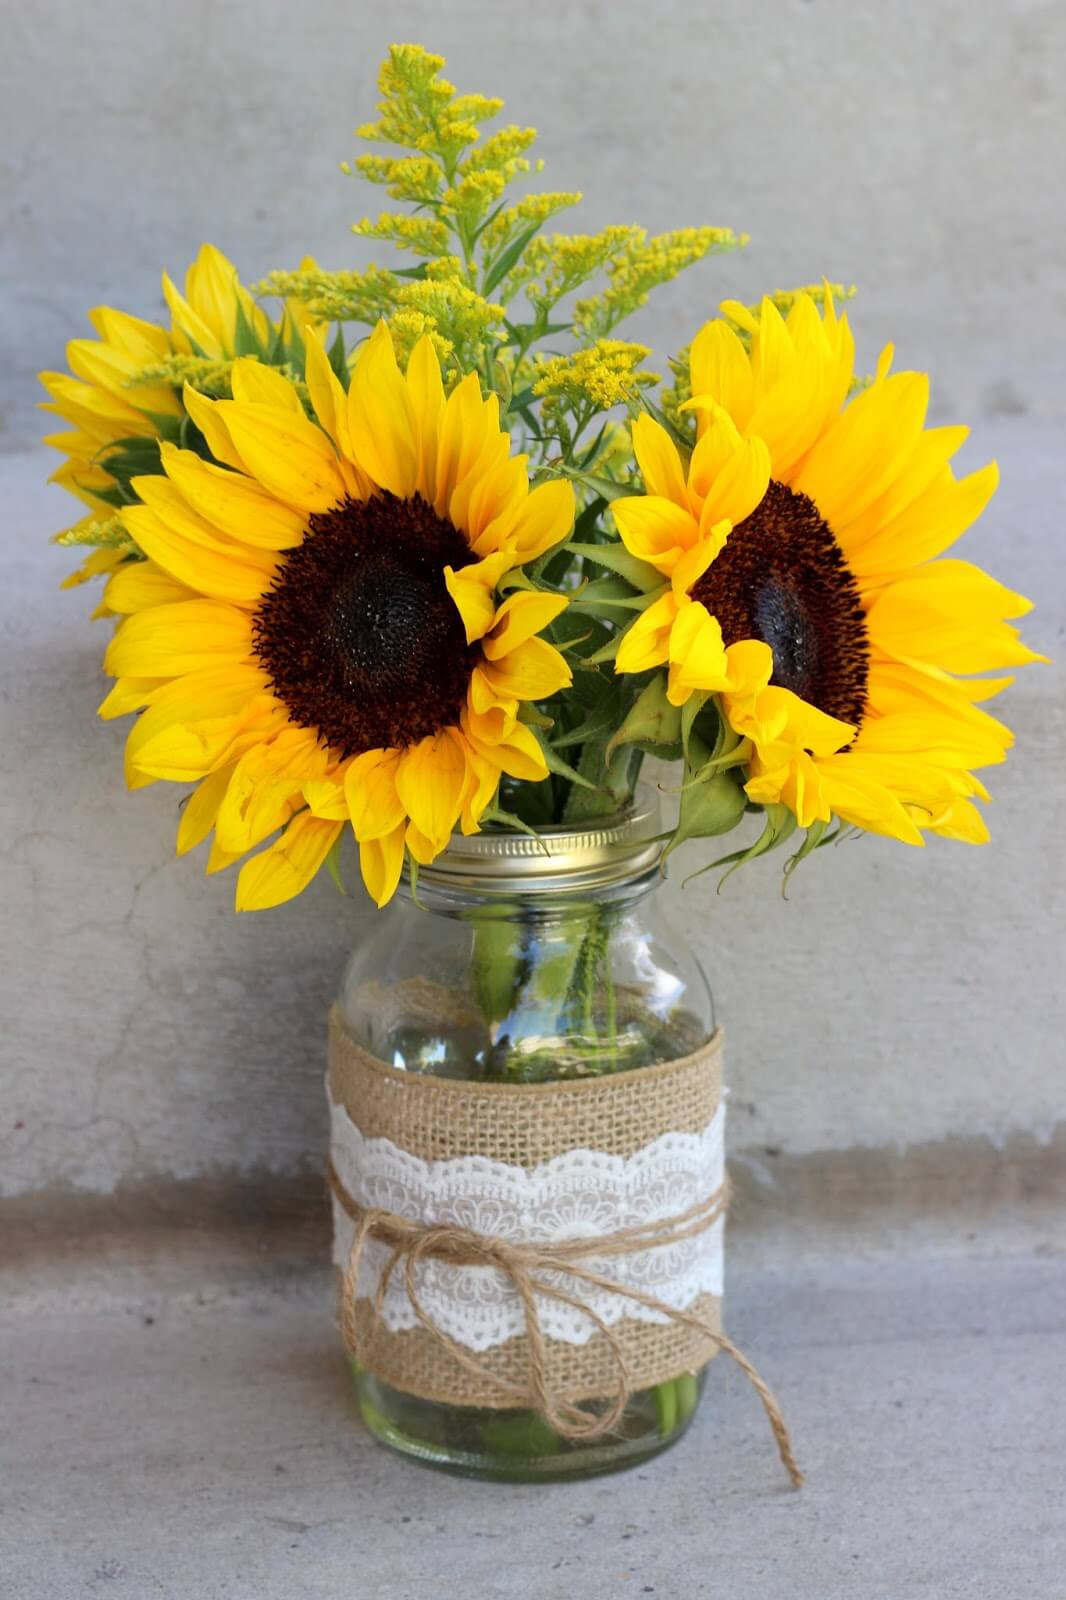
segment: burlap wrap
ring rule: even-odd
[[[344,1272],[338,1271],[340,1320],[346,1346],[367,1370],[402,1392],[446,1404],[492,1408],[533,1407],[567,1439],[593,1441],[620,1425],[629,1395],[701,1368],[720,1350],[739,1366],[760,1398],[793,1487],[804,1482],[779,1405],[754,1366],[721,1330],[717,1298],[703,1294],[682,1310],[609,1276],[587,1258],[605,1261],[702,1234],[720,1219],[726,1204],[725,1185],[678,1216],[590,1239],[514,1242],[453,1224],[412,1220],[380,1208],[362,1210],[340,1180],[330,1159],[331,1193],[355,1226]],[[478,1083],[405,1073],[391,1068],[354,1044],[335,1011],[330,1022],[329,1093],[363,1139],[383,1139],[425,1163],[475,1156],[527,1170],[577,1149],[628,1159],[667,1133],[702,1134],[714,1116],[721,1098],[721,1035],[684,1059],[606,1077],[534,1085]],[[521,1305],[526,1331],[473,1354],[445,1335],[422,1306],[417,1278],[421,1262],[495,1268],[512,1285]],[[566,1302],[594,1320],[599,1330],[583,1345],[546,1335],[538,1302],[543,1294]],[[627,1315],[609,1323],[595,1315],[580,1292],[583,1284],[664,1317],[655,1323]],[[386,1286],[397,1270],[420,1324],[391,1330],[382,1319]],[[360,1258],[370,1238],[389,1253],[375,1300],[356,1296]],[[552,1271],[574,1281],[570,1295],[547,1276]]]
[[[412,1074],[389,1067],[355,1044],[334,1012],[330,1023],[329,1092],[367,1138],[383,1137],[426,1162],[477,1155],[528,1169],[578,1147],[628,1158],[664,1134],[674,1131],[699,1134],[713,1118],[721,1099],[721,1035],[685,1058],[608,1077],[535,1084],[476,1083]],[[564,1403],[602,1397],[616,1390],[620,1349],[632,1391],[647,1388],[703,1367],[719,1348],[709,1335],[720,1330],[718,1299],[704,1294],[686,1309],[703,1324],[643,1321],[628,1316],[612,1326],[613,1342],[598,1332],[582,1345],[546,1338],[544,1350],[545,1383]],[[422,1398],[453,1404],[501,1408],[515,1405],[513,1387],[522,1384],[530,1367],[529,1339],[523,1334],[477,1355],[481,1377],[457,1361],[447,1345],[423,1327],[390,1331],[375,1317],[373,1301],[359,1298],[354,1305],[354,1328],[360,1362],[383,1381]],[[355,1221],[360,1211],[334,1182],[334,1193]]]

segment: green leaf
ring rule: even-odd
[[[552,747],[556,750],[586,743],[609,734],[617,725],[619,711],[617,690],[622,686],[615,681],[588,717],[575,727],[552,739]]]
[[[644,687],[621,724],[606,746],[607,759],[620,745],[638,743],[660,747],[674,747],[681,737],[682,710],[670,704],[667,695],[667,675],[658,671]]]
[[[688,763],[690,754],[690,741],[695,720],[710,696],[708,691],[695,691],[682,709],[680,730],[684,760]],[[719,737],[721,737],[721,729],[724,725],[724,719],[720,718]],[[717,741],[714,752],[717,753]]]
[[[724,865],[727,869],[718,885],[718,893],[729,877],[742,865],[757,859],[782,845],[796,830],[796,820],[794,815],[785,805],[773,803],[765,807],[765,822],[763,832],[753,844],[743,851],[734,852],[711,863],[701,871],[713,870]]]
[[[523,350],[536,340],[556,334],[570,331],[572,326],[571,322],[550,323],[546,321],[533,321],[525,323],[513,323],[505,318],[504,325],[507,336],[506,345],[514,344]]]
[[[796,868],[823,843],[828,842],[826,837],[831,827],[831,822],[816,820],[807,828],[804,840],[797,850],[785,863],[782,887],[782,894],[786,899],[789,881]]]
[[[633,556],[619,543],[593,544],[570,542],[567,547],[573,554],[593,562],[626,579],[634,589],[649,594],[656,589],[663,594],[669,586],[655,567]]]
[[[639,489],[627,484],[621,484],[613,480],[572,468],[566,470],[566,475],[602,497],[608,503],[620,498],[632,497],[642,492]]]
[[[327,352],[327,356],[334,374],[346,388],[350,378],[347,361],[347,350],[341,327],[338,325],[334,338]]]
[[[483,281],[482,290],[483,297],[488,297],[507,274],[516,264],[528,245],[539,231],[543,224],[540,219],[530,224],[517,235],[487,270]]]
[[[326,856],[326,865],[331,877],[340,893],[346,896],[347,892],[341,876],[339,864],[341,847],[344,837],[343,831],[337,837]]]
[[[712,757],[712,750],[696,735],[690,733],[689,758],[685,766],[687,780],[681,792],[678,824],[664,854],[664,861],[685,839],[716,836],[732,829],[745,814],[746,798],[742,788],[731,773],[715,773],[705,778],[699,778],[699,771]]]
[[[580,459],[578,465],[581,470],[586,471],[590,468],[608,433],[609,424],[605,421],[601,426],[599,431]]]
[[[611,619],[621,622],[625,620],[624,613],[634,610],[643,611],[647,605],[647,597],[633,592],[631,585],[618,575],[612,575],[587,583],[574,593],[569,602],[568,611],[595,616],[604,615]]]
[[[535,828],[513,812],[492,804],[481,814],[480,825],[493,824],[521,832],[542,842],[542,837]],[[547,851],[546,843],[543,848]]]
[[[246,315],[239,298],[236,302],[236,318],[234,351],[236,356],[263,355],[263,350],[260,341]]]
[[[538,733],[537,736],[549,771],[568,780],[580,787],[595,790],[598,786],[590,781],[555,753],[554,749]]]
[[[668,433],[678,448],[686,467],[691,453],[692,441],[681,432],[660,406],[655,403],[645,391],[640,394],[640,404]]]
[[[714,711],[717,720],[715,741],[711,756],[699,770],[698,776],[704,776],[743,764],[750,758],[751,742],[734,731],[716,705]]]

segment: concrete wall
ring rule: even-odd
[[[4,441],[13,448],[39,431],[28,374],[57,363],[86,306],[102,300],[152,314],[161,263],[178,272],[204,236],[218,241],[250,277],[311,250],[332,266],[358,257],[345,229],[365,201],[334,169],[372,105],[372,71],[389,37],[416,38],[447,53],[459,85],[504,94],[512,117],[542,126],[550,185],[586,189],[585,223],[638,219],[657,229],[703,219],[749,229],[757,245],[676,285],[648,329],[660,349],[679,343],[718,298],[830,274],[863,284],[856,311],[867,355],[891,333],[905,362],[934,368],[938,414],[976,423],[970,463],[998,454],[1005,486],[968,551],[1039,602],[1030,640],[1063,658],[1061,389],[1063,227],[1054,164],[1063,146],[1063,10],[1046,4],[899,3],[554,4],[334,4],[65,5],[46,0],[7,19],[5,50],[12,80],[0,104],[0,152],[9,212],[3,236]],[[178,791],[124,792],[120,727],[96,723],[103,631],[86,621],[85,593],[55,592],[69,561],[45,539],[69,514],[38,451],[2,463],[7,524],[3,641],[5,945],[0,961],[5,1091],[0,1119],[0,1194],[83,1194],[160,1181],[311,1173],[322,1153],[321,1021],[350,944],[373,931],[372,914],[324,882],[282,912],[235,919],[229,885],[171,857]],[[775,863],[734,879],[717,899],[709,881],[666,890],[710,970],[730,1037],[734,1147],[765,1174],[779,1149],[800,1162],[839,1152],[1003,1147],[1033,1160],[1061,1117],[1064,743],[1060,668],[1032,670],[1004,704],[1020,743],[1007,769],[995,773],[994,844],[981,852],[944,844],[919,853],[869,839],[819,856],[781,904]]]

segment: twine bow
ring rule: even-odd
[[[589,1442],[610,1433],[619,1424],[633,1389],[622,1347],[611,1327],[590,1305],[548,1275],[562,1273],[581,1284],[624,1297],[698,1332],[737,1363],[759,1396],[793,1487],[804,1482],[778,1402],[758,1371],[731,1340],[699,1316],[677,1308],[634,1287],[621,1284],[585,1264],[585,1259],[629,1255],[646,1249],[673,1244],[704,1232],[727,1211],[727,1186],[673,1218],[621,1229],[601,1237],[522,1243],[449,1224],[422,1224],[380,1208],[363,1208],[350,1196],[330,1161],[327,1176],[332,1193],[357,1227],[342,1279],[341,1320],[344,1345],[357,1360],[362,1357],[355,1308],[359,1268],[368,1239],[379,1240],[390,1249],[372,1304],[373,1326],[380,1321],[388,1288],[396,1271],[401,1270],[408,1298],[418,1322],[463,1368],[522,1407],[533,1407],[563,1439]],[[492,1267],[507,1276],[522,1303],[529,1354],[527,1383],[517,1383],[493,1371],[437,1326],[422,1304],[417,1283],[418,1267],[428,1259],[459,1267]],[[546,1344],[538,1306],[538,1296],[578,1309],[592,1321],[607,1343],[618,1379],[610,1404],[592,1414],[553,1392],[548,1376]]]

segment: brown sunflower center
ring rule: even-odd
[[[719,620],[726,645],[756,637],[770,646],[775,661],[771,683],[788,689],[826,713],[856,726],[861,723],[867,695],[868,647],[865,620],[857,585],[829,528],[810,499],[772,480],[759,507],[733,529],[722,551],[690,591]]]
[[[459,720],[478,648],[466,644],[464,625],[444,581],[444,566],[460,569],[475,559],[462,534],[418,496],[402,500],[386,492],[364,503],[349,499],[327,512],[311,515],[304,543],[286,553],[273,586],[265,597],[254,621],[255,650],[277,693],[297,723],[317,730],[327,743],[345,757],[378,748],[409,745]]]

